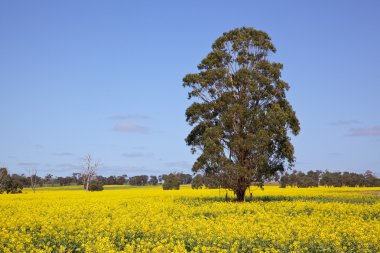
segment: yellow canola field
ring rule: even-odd
[[[380,188],[314,188],[308,189],[288,188],[284,189],[274,186],[268,186],[263,190],[252,188],[253,200],[242,203],[224,202],[225,190],[194,190],[182,185],[180,191],[163,191],[161,187],[124,188],[108,187],[102,192],[86,192],[69,188],[53,188],[37,189],[36,193],[27,190],[24,194],[12,195],[0,194],[0,252],[380,252]]]

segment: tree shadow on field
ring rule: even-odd
[[[239,203],[262,202],[308,202],[329,203],[333,202],[340,203],[363,204],[374,204],[380,201],[380,198],[375,196],[357,196],[353,197],[335,196],[292,196],[278,195],[274,196],[268,195],[261,196],[246,196],[245,202],[238,202],[235,197],[230,197],[226,199],[225,197],[200,197],[196,198],[180,197],[177,201],[188,204],[190,203],[193,205],[199,205],[206,202],[222,202]]]

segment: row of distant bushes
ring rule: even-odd
[[[103,190],[103,185],[119,185],[128,184],[136,186],[152,185],[156,185],[161,183],[164,190],[173,189],[179,189],[180,185],[185,184],[191,184],[193,189],[198,189],[203,187],[210,188],[216,188],[223,187],[223,184],[216,175],[204,175],[198,174],[194,176],[182,173],[171,173],[158,176],[141,175],[130,177],[126,175],[105,177],[100,175],[91,180],[89,187],[89,191],[98,191]],[[272,179],[279,182],[281,187],[291,186],[294,187],[310,187],[327,186],[340,187],[344,186],[353,187],[373,187],[380,186],[380,179],[375,176],[373,172],[367,171],[363,174],[348,172],[338,172],[320,171],[320,170],[304,172],[294,170],[292,173],[286,173]],[[0,168],[0,193],[20,193],[24,187],[31,187],[31,183],[34,181],[36,185],[42,186],[55,185],[83,185],[83,176],[79,173],[73,173],[72,176],[62,177],[54,177],[50,173],[43,178],[36,175],[28,176],[15,174],[9,175],[7,168]]]
[[[84,185],[84,176],[80,173],[73,173],[72,176],[60,177],[55,177],[49,173],[43,178],[35,174],[29,176],[22,174],[10,174],[6,168],[0,168],[0,193],[21,193],[24,187],[41,186],[53,186]],[[168,175],[164,174],[159,176],[153,176],[141,175],[130,177],[126,175],[105,177],[99,175],[94,177],[89,184],[89,191],[102,191],[104,185],[118,185],[129,184],[135,186],[153,185],[162,184],[164,190],[171,189],[179,189],[179,185],[184,184],[190,184],[192,181],[192,175],[181,173],[172,173]]]
[[[179,190],[180,185],[183,184],[189,184],[193,181],[191,175],[187,174],[179,173],[170,173],[169,175],[163,174],[165,175],[160,176],[160,180],[155,176],[151,176],[149,180],[147,175],[134,176],[134,177],[129,178],[128,183],[131,185],[142,186],[150,184],[151,185],[156,185],[160,182],[163,182],[162,186],[164,190]],[[92,191],[99,191],[103,190],[103,183],[97,179],[91,181],[89,186],[89,190]]]
[[[280,182],[280,187],[292,186],[293,187],[316,187],[320,186],[337,187],[347,186],[348,187],[380,187],[380,178],[377,178],[372,171],[367,171],[363,174],[356,173],[350,172],[333,172],[325,171],[323,172],[319,170],[313,171],[311,170],[306,173],[299,171],[294,171],[290,174],[286,173],[281,177]]]

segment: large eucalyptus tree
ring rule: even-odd
[[[286,98],[286,92],[289,88],[288,84],[280,78],[283,65],[269,60],[270,54],[277,52],[269,37],[265,32],[249,28],[243,27],[226,32],[213,43],[212,50],[198,65],[199,73],[189,74],[183,78],[184,86],[190,89],[188,98],[195,100],[186,111],[187,122],[194,127],[185,140],[191,146],[193,154],[199,151],[199,156],[193,166],[193,172],[202,171],[206,174],[217,176],[221,185],[234,191],[238,201],[243,201],[248,187],[252,184],[263,185],[264,181],[294,164],[294,148],[289,137],[289,133],[296,135],[300,132],[299,122],[294,111]]]

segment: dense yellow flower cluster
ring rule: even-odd
[[[149,187],[120,189],[107,187],[104,192],[85,192],[81,190],[49,188],[38,190],[34,193],[28,191],[18,195],[0,195],[0,252],[380,252],[380,188],[314,188],[308,189],[288,188],[284,189],[273,186],[264,189],[252,188],[253,200],[243,203],[225,202],[225,190],[193,190],[187,186],[178,191],[164,191],[159,187]]]

